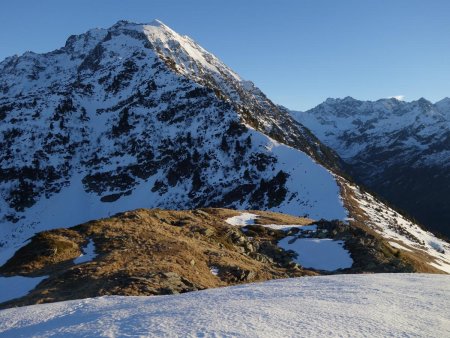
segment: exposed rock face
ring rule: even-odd
[[[450,236],[450,205],[447,200],[450,189],[450,99],[445,99],[434,104],[424,99],[411,102],[405,102],[394,99],[384,99],[373,102],[356,100],[348,97],[344,99],[329,99],[315,108],[305,112],[293,112],[293,116],[312,131],[320,140],[339,154],[349,165],[354,177],[393,204],[406,211],[429,228]]]

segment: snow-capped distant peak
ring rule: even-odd
[[[390,99],[394,99],[400,101],[405,101],[405,96],[403,95],[397,95],[388,97]]]
[[[440,111],[444,114],[450,118],[450,98],[448,97],[445,98],[439,101],[434,104],[438,109]]]

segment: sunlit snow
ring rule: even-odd
[[[388,207],[371,195],[363,192],[356,186],[349,185],[359,202],[360,207],[367,215],[369,219],[366,224],[382,235],[386,239],[391,240],[390,244],[394,247],[409,251],[404,246],[425,252],[434,261],[430,261],[429,264],[447,273],[450,273],[450,244],[438,238],[432,233],[422,229],[416,224],[408,220],[397,212]],[[392,245],[393,240],[397,242],[397,244]]]
[[[16,308],[0,311],[0,337],[141,337],[145,336],[172,337],[385,337],[450,337],[450,277],[439,275],[401,274],[373,274],[369,275],[341,275],[317,277],[306,277],[243,285],[168,296],[136,297],[104,297]]]
[[[244,212],[239,215],[231,217],[225,220],[225,222],[231,225],[237,226],[241,226],[252,225],[258,216],[254,214]]]
[[[92,239],[91,239],[86,246],[86,247],[83,248],[83,253],[78,257],[74,260],[75,265],[76,264],[79,264],[91,261],[96,257],[95,250],[95,245]]]

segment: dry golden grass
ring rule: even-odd
[[[259,216],[255,221],[256,224],[264,225],[265,224],[272,224],[293,225],[308,225],[314,222],[314,220],[308,218],[298,217],[290,215],[271,212],[265,211],[263,212],[261,211],[254,210],[249,212],[253,213],[259,215]]]
[[[6,305],[11,306],[89,297],[112,294],[131,295],[147,295],[180,292],[230,285],[240,283],[315,274],[290,264],[290,259],[280,263],[257,257],[255,248],[261,243],[258,239],[249,239],[236,228],[225,223],[226,218],[240,214],[241,212],[223,209],[205,209],[190,211],[152,210],[140,209],[97,221],[93,221],[68,229],[53,230],[37,235],[32,242],[20,250],[11,261],[0,269],[0,273],[11,275],[19,274],[32,276],[51,275],[29,295]],[[82,247],[91,239],[95,244],[97,256],[93,261],[77,265],[73,265],[73,259],[79,256]],[[273,213],[258,212],[263,221],[280,224],[305,222],[304,220]],[[46,247],[51,254],[42,256],[42,247]],[[212,266],[219,269],[218,277],[211,272]],[[55,246],[60,246],[59,250],[53,250]],[[279,256],[283,258],[284,253],[280,251]],[[271,237],[260,240],[270,241]]]

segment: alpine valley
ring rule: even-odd
[[[450,191],[450,99],[446,98],[434,104],[422,98],[412,102],[406,102],[393,98],[379,100],[375,102],[358,100],[348,97],[343,99],[329,99],[315,108],[305,112],[292,112],[293,116],[301,123],[307,127],[326,145],[336,151],[347,164],[354,178],[399,208],[404,210],[428,228],[450,238],[450,205],[448,195]]]
[[[392,99],[369,104],[349,99],[329,101],[307,113],[295,113],[275,104],[250,82],[245,80],[187,36],[180,35],[156,19],[147,25],[120,21],[108,29],[94,29],[80,35],[69,37],[64,47],[45,54],[28,53],[10,57],[0,63],[0,275],[0,279],[27,278],[34,280],[25,293],[1,301],[13,306],[105,295],[150,295],[169,294],[254,281],[319,274],[376,272],[415,272],[450,273],[450,244],[424,229],[364,189],[364,184],[407,211],[413,201],[399,202],[405,191],[400,189],[429,167],[441,189],[435,189],[436,214],[445,202],[445,184],[448,180],[448,104],[432,105],[423,100],[407,104]],[[386,127],[388,114],[400,117],[407,116],[411,124],[402,129],[393,123],[394,132]],[[422,183],[417,183],[419,210],[429,209],[429,198]],[[392,143],[389,156],[374,142],[382,137]],[[301,251],[310,245],[312,254]],[[417,218],[426,224],[418,209]]]

